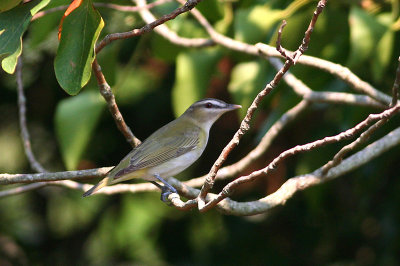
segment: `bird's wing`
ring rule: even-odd
[[[199,144],[199,135],[202,134],[201,129],[193,126],[191,130],[183,129],[177,132],[174,132],[173,136],[169,136],[168,132],[158,131],[154,133],[159,135],[158,141],[154,141],[151,136],[127,156],[121,163],[124,161],[126,166],[114,175],[114,179],[118,179],[120,177],[139,170],[156,166],[178,157],[195,149]],[[129,164],[125,161],[129,159]]]

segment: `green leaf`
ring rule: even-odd
[[[83,0],[82,4],[71,12],[69,15],[64,18],[62,26],[62,31],[60,43],[54,65],[56,77],[60,85],[65,91],[71,95],[76,95],[89,80],[91,75],[91,65],[95,57],[94,48],[95,44],[104,25],[104,21],[96,9],[94,8],[91,0]]]
[[[22,49],[22,36],[26,30],[29,24],[31,19],[38,11],[46,6],[51,0],[42,0],[41,2],[33,1],[26,4],[20,5],[6,12],[0,14],[0,55],[7,55],[2,61],[2,67],[6,72],[10,74],[14,73],[18,58],[20,56]]]
[[[238,64],[233,68],[230,82],[228,86],[228,89],[234,99],[234,102],[242,105],[242,108],[240,109],[241,115],[245,115],[248,108],[251,104],[256,94],[264,88],[267,82],[267,66],[265,61],[252,61]]]
[[[88,90],[77,96],[65,99],[60,102],[57,107],[55,117],[55,122],[56,132],[64,162],[68,170],[76,169],[77,166],[87,146],[99,120],[101,113],[105,106],[105,102],[97,92]]]
[[[22,0],[3,0],[1,1],[0,2],[0,12],[4,12],[9,10],[17,6]]]
[[[215,70],[215,65],[220,56],[219,50],[215,49],[207,49],[203,50],[191,51],[182,53],[177,57],[176,76],[175,83],[172,92],[172,97],[174,112],[177,117],[184,112],[192,103],[204,97],[212,74]]]
[[[265,6],[257,6],[246,9],[239,9],[236,13],[234,17],[234,21],[235,39],[241,41],[252,44],[257,42],[264,41],[268,34],[276,23],[281,19],[282,12],[279,10],[274,10],[269,8]]]
[[[373,77],[375,81],[381,81],[383,78],[386,70],[392,59],[393,49],[394,48],[395,32],[392,30],[391,25],[393,22],[391,13],[385,13],[378,17],[378,20],[382,22],[387,27],[385,32],[382,37],[377,44],[374,51],[372,58],[372,65],[371,63]]]
[[[375,18],[363,10],[355,6],[353,6],[350,12],[349,18],[350,28],[350,55],[348,65],[352,68],[356,67],[362,64],[371,57],[372,54],[376,47],[376,44],[380,39],[386,31],[386,27]]]

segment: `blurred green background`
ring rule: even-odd
[[[0,265],[223,265],[286,265],[290,264],[393,265],[400,263],[400,176],[398,170],[400,151],[397,147],[355,171],[328,183],[298,193],[284,205],[265,214],[248,217],[234,217],[223,215],[214,210],[201,214],[194,210],[186,212],[179,211],[160,202],[158,192],[107,196],[101,195],[83,199],[80,192],[57,187],[49,187],[32,192],[0,199]],[[100,53],[99,62],[114,92],[124,118],[136,136],[143,139],[181,113],[194,101],[206,97],[213,97],[248,107],[254,97],[274,75],[275,70],[264,60],[218,47],[191,49],[175,46],[153,32],[137,38],[114,42]],[[48,170],[82,169],[115,165],[131,148],[117,129],[99,93],[94,79],[76,96],[69,96],[60,88],[55,77],[53,63],[58,44],[57,29],[63,11],[58,11],[33,22],[24,37],[23,72],[28,106],[28,121],[34,153]],[[360,77],[382,91],[390,94],[399,55],[399,1],[342,0],[330,1],[317,23],[307,54],[344,64]],[[301,41],[317,2],[309,0],[258,0],[228,1],[204,0],[198,7],[217,30],[230,37],[252,44],[261,42],[273,44],[280,21],[286,19],[288,24],[283,33],[283,46],[295,50]],[[281,152],[296,145],[338,133],[355,125],[376,109],[341,105],[314,104],[310,109],[281,133],[267,153],[248,168],[243,174],[261,168]],[[19,133],[15,77],[1,72],[0,80],[0,173],[23,173],[32,172],[24,155]],[[287,159],[273,174],[238,189],[233,198],[237,200],[253,200],[275,191],[287,178],[312,171],[328,161],[343,144],[335,144]],[[274,121],[301,99],[282,82],[275,91],[264,100],[252,122],[252,128],[226,162],[233,163],[253,149]],[[208,147],[200,160],[177,177],[184,180],[206,174],[237,128],[246,111],[245,107],[241,112],[228,114],[213,127]],[[348,85],[324,72],[297,64],[291,71],[314,91],[353,92]],[[142,26],[143,22],[138,14],[98,8],[105,22],[101,36]],[[185,37],[208,37],[201,26],[187,13],[167,23],[172,30]],[[378,139],[399,125],[399,118],[395,118],[372,137],[371,141]],[[155,15],[165,14],[179,5],[171,2],[153,9]],[[70,3],[64,0],[53,0],[46,8]],[[219,191],[226,182],[218,182],[213,191]],[[112,3],[132,4],[121,0]],[[94,183],[98,180],[81,180]]]

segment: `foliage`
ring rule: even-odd
[[[397,169],[399,150],[395,149],[339,180],[301,192],[286,204],[267,215],[245,218],[228,217],[214,211],[203,214],[175,210],[160,203],[158,193],[112,196],[98,196],[83,200],[80,192],[52,187],[0,200],[0,264],[95,264],[100,265],[133,264],[159,265],[174,264],[334,264],[367,264],[392,265],[399,261],[400,237],[399,195],[400,183]],[[92,6],[92,0],[73,1],[74,9],[68,13],[57,11],[31,21],[36,13],[71,3],[67,0],[34,0],[11,7],[19,1],[12,1],[0,12],[0,52],[3,70],[8,73],[14,72],[18,57],[22,56],[25,62],[23,71],[28,101],[28,115],[34,149],[47,167],[53,170],[90,168],[116,164],[130,149],[115,127],[97,90],[96,81],[91,72],[96,42],[110,33],[127,31],[145,25],[138,13],[120,11],[110,8]],[[275,70],[264,60],[219,47],[185,48],[170,43],[154,32],[137,37],[114,42],[99,52],[98,59],[124,116],[136,135],[142,139],[181,113],[194,101],[206,97],[216,97],[248,107],[252,99],[270,80]],[[390,94],[400,49],[398,27],[399,15],[395,1],[330,1],[315,29],[308,54],[346,65],[363,79]],[[259,42],[274,44],[277,37],[278,25],[283,18],[289,22],[282,35],[283,47],[294,50],[301,40],[316,3],[311,0],[227,1],[205,0],[197,6],[214,27],[229,37],[252,44]],[[249,170],[259,169],[282,151],[295,145],[336,133],[353,126],[372,111],[366,107],[330,106],[319,104],[285,130],[275,141],[270,153],[253,163]],[[335,154],[339,146],[333,145],[290,159],[287,165],[281,165],[273,176],[247,185],[235,193],[236,199],[253,199],[275,190],[287,177],[312,171]],[[238,151],[230,158],[232,162],[244,155],[252,148],[274,121],[299,99],[283,82],[276,91],[265,99],[252,124],[253,132],[242,141]],[[231,115],[215,126],[206,152],[197,164],[180,175],[184,179],[206,173],[238,125],[238,118]],[[0,140],[5,139],[18,124],[13,76],[2,74],[0,81],[0,111],[3,115],[0,125]],[[326,73],[303,65],[296,65],[292,72],[314,90],[351,91],[348,85]],[[207,38],[204,28],[187,13],[167,23],[171,30],[184,37]],[[20,146],[9,147],[7,141],[0,141],[0,152],[19,162],[23,156]],[[171,12],[178,4],[170,2],[152,9],[157,16]],[[18,173],[32,171],[22,162],[17,170],[0,160],[0,168]],[[400,119],[396,118],[380,135],[389,132]],[[131,5],[128,0],[115,0],[108,3]],[[9,252],[9,246],[15,247],[16,253]],[[61,40],[56,39],[61,29]]]

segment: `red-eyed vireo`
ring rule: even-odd
[[[111,170],[103,180],[83,194],[84,197],[89,196],[103,187],[109,185],[136,178],[144,179],[150,181],[162,190],[162,198],[164,201],[169,194],[177,191],[163,179],[176,175],[183,171],[198,159],[204,151],[208,141],[209,133],[211,126],[222,114],[242,107],[240,105],[228,104],[220,100],[210,98],[198,101],[193,104],[178,118],[159,129],[151,135],[142,143],[131,151],[128,155],[123,158],[120,163]],[[161,181],[164,185],[163,187],[154,181]]]

